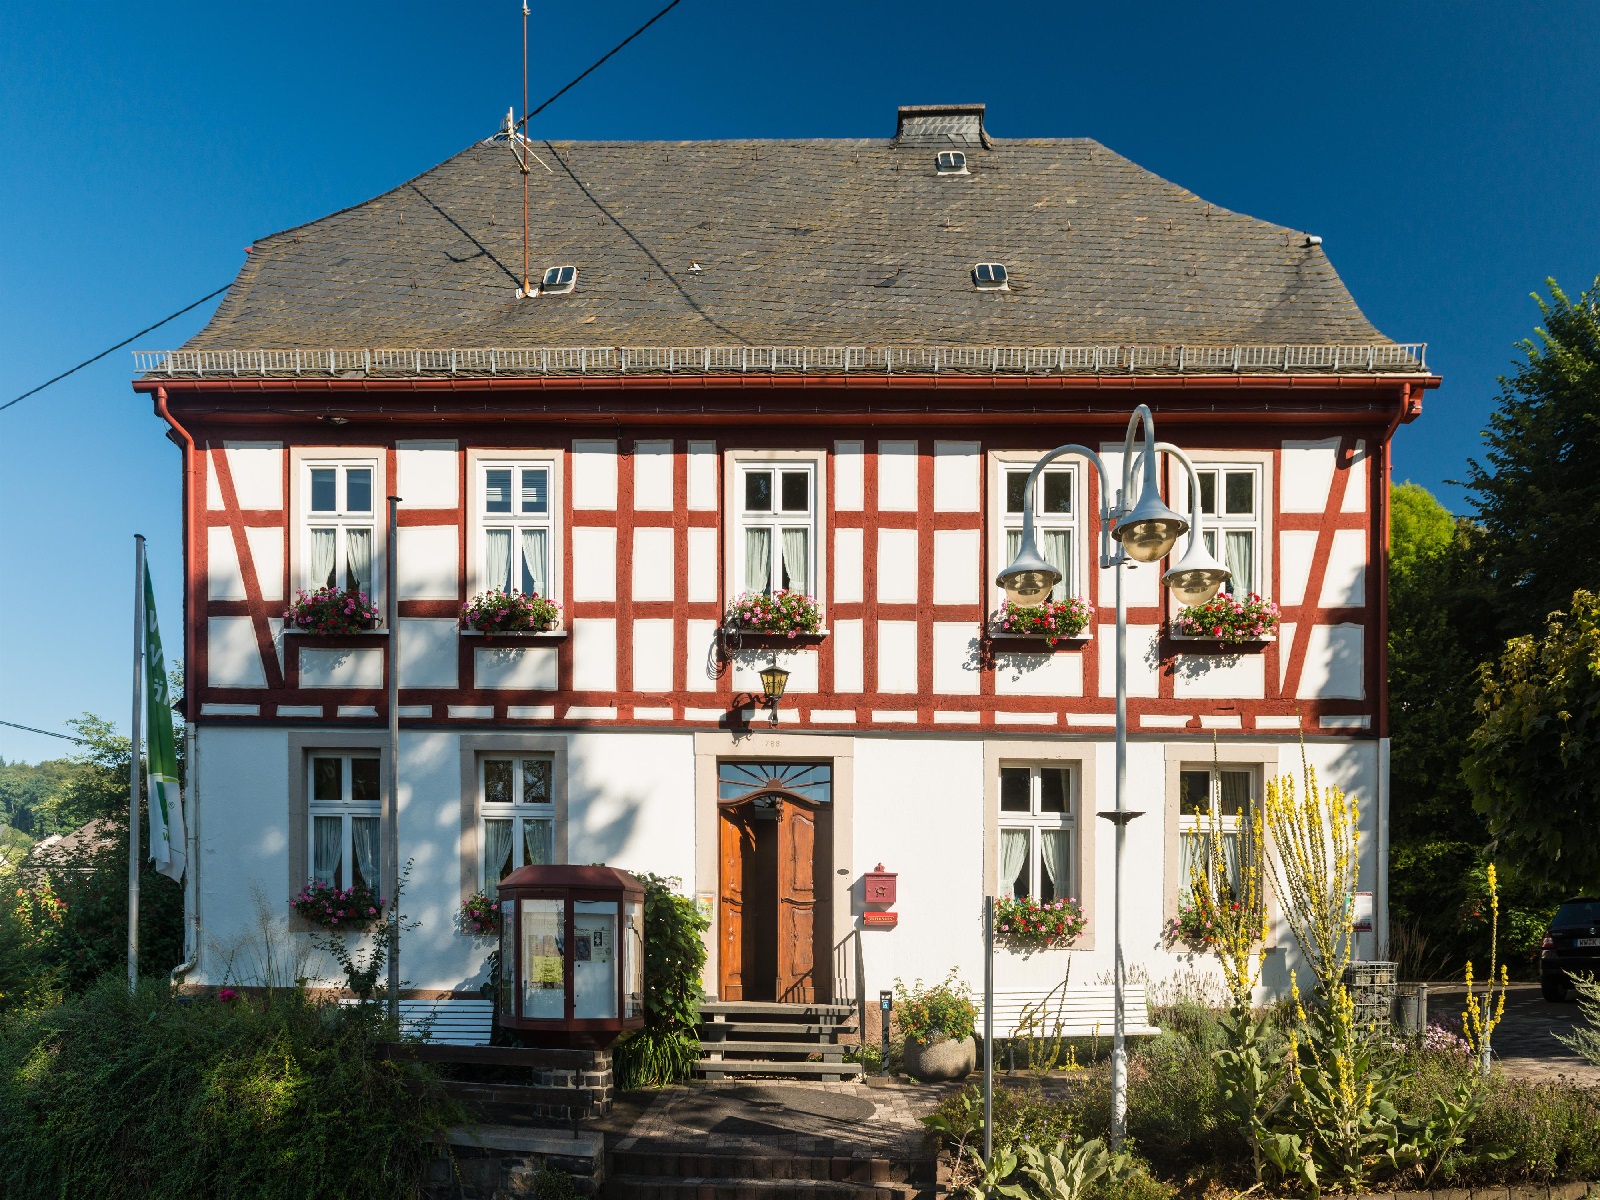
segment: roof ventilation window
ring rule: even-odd
[[[973,280],[976,287],[982,290],[1009,290],[1007,270],[1003,264],[995,263],[980,263],[973,268]]]
[[[965,175],[969,173],[965,153],[960,151],[940,151],[936,157],[936,172],[940,175]]]
[[[577,271],[573,265],[563,265],[549,268],[544,274],[540,289],[540,295],[551,295],[568,294],[575,290]]]

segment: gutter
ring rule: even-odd
[[[185,877],[185,900],[192,936],[185,959],[170,972],[171,987],[176,991],[184,978],[198,964],[202,935],[199,885],[199,780],[198,727],[194,721],[195,690],[192,679],[194,631],[190,619],[190,569],[193,562],[194,523],[190,518],[195,493],[194,480],[195,443],[193,438],[168,409],[166,388],[158,386],[153,389],[156,412],[182,440],[183,464],[184,566],[183,575],[184,647],[184,712],[189,801],[185,815],[189,844]]]

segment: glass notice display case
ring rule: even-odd
[[[643,885],[627,872],[601,866],[529,865],[512,872],[498,886],[502,917],[500,946],[501,984],[497,1000],[497,1022],[528,1045],[605,1047],[624,1030],[640,1028],[644,1024]]]

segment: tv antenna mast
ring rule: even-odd
[[[532,152],[527,136],[529,55],[528,50],[528,24],[530,9],[527,0],[522,1],[522,55],[523,61],[522,82],[523,116],[521,122],[517,122],[512,111],[507,112],[505,130],[508,142],[522,174],[523,266],[521,286],[517,293],[519,299],[532,295],[530,276],[529,191],[530,159],[536,161],[550,173],[550,168]]]

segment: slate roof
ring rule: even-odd
[[[1223,210],[1088,139],[995,139],[965,143],[969,175],[938,176],[933,146],[882,139],[694,142],[536,142],[530,185],[531,271],[536,282],[546,266],[574,263],[580,274],[574,294],[516,300],[522,266],[522,178],[504,137],[478,143],[389,193],[305,225],[260,239],[214,317],[185,349],[370,347],[751,346],[911,345],[1326,344],[1388,343],[1357,307],[1321,248],[1300,232]],[[971,285],[975,262],[1005,263],[1012,291],[980,292]]]

